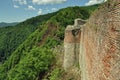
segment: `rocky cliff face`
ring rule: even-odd
[[[77,40],[80,40],[79,51],[79,61],[81,72],[81,80],[120,80],[120,0],[108,0],[108,2],[107,2],[97,10],[96,11],[91,17],[85,25],[81,27],[80,32],[80,38]],[[69,55],[68,57],[72,57],[68,54],[74,54],[75,53],[71,51],[72,49],[68,44],[69,48],[65,48],[65,55]],[[66,64],[71,65],[71,62],[73,63],[72,64],[72,66],[75,61],[75,59],[73,62],[71,61],[69,62],[66,61]],[[65,40],[65,44],[67,40],[66,41],[66,37]],[[70,58],[69,58],[69,60],[73,60]],[[70,40],[68,37],[67,39]],[[75,55],[71,55],[73,56]]]

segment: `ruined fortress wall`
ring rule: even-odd
[[[66,30],[65,31],[64,46],[65,51],[64,54],[64,61],[63,66],[65,70],[68,70],[72,67],[79,64],[79,49],[80,45],[79,47],[80,43],[80,38],[81,32],[80,31],[80,27],[75,27],[75,25],[73,25],[69,26],[71,25],[67,26]]]
[[[120,80],[120,0],[110,0],[102,6],[92,15],[87,24],[84,25],[81,30],[80,48],[80,53],[79,58],[80,66],[82,73],[81,78],[82,76],[82,80]]]
[[[64,43],[65,52],[63,53],[65,53],[64,56],[64,61],[63,66],[65,70],[69,70],[70,69],[75,65],[77,65],[79,58],[78,60],[79,56],[79,45],[81,44],[77,43]],[[75,46],[76,46],[76,47],[75,48]]]

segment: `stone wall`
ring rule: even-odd
[[[66,70],[74,65],[79,62],[80,67],[81,71],[81,79],[79,80],[120,80],[120,0],[108,0],[108,1],[95,11],[95,12],[90,18],[84,26],[84,22],[82,23],[77,20],[75,20],[75,22],[74,26],[68,26],[66,29],[65,34],[64,45],[65,49],[64,60],[64,69]],[[75,27],[80,25],[81,27]],[[83,25],[81,26],[80,24],[81,24]],[[79,58],[78,56],[79,54]]]
[[[65,70],[67,70],[74,66],[75,65],[79,65],[79,54],[80,40],[81,35],[80,26],[84,24],[86,22],[80,19],[76,19],[75,22],[75,24],[73,25],[68,25],[65,31],[64,46],[65,50],[64,57],[64,61],[63,66]]]
[[[82,73],[81,75],[82,79],[80,80],[120,80],[120,0],[108,0],[108,2],[106,3],[97,10],[96,11],[91,17],[87,23],[81,28],[80,49],[79,62]]]

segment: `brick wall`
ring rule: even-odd
[[[77,66],[79,65],[79,54],[80,40],[81,35],[80,26],[86,23],[85,22],[85,21],[80,19],[76,19],[74,22],[74,25],[68,25],[65,31],[64,46],[65,51],[64,54],[64,61],[63,66],[65,70],[68,70],[72,68],[70,67]]]
[[[81,32],[80,49],[80,54],[79,58],[80,66],[82,73],[81,75],[82,79],[83,80],[120,80],[120,0],[110,0],[102,6],[97,10],[96,11],[91,17],[87,23],[82,27]]]

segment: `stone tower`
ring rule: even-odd
[[[79,53],[80,39],[81,34],[80,27],[81,25],[85,24],[85,21],[80,19],[76,19],[74,22],[74,25],[68,25],[65,31],[64,46],[65,51],[64,56],[64,61],[63,65],[65,70],[69,69],[70,68],[75,65],[79,65]]]

